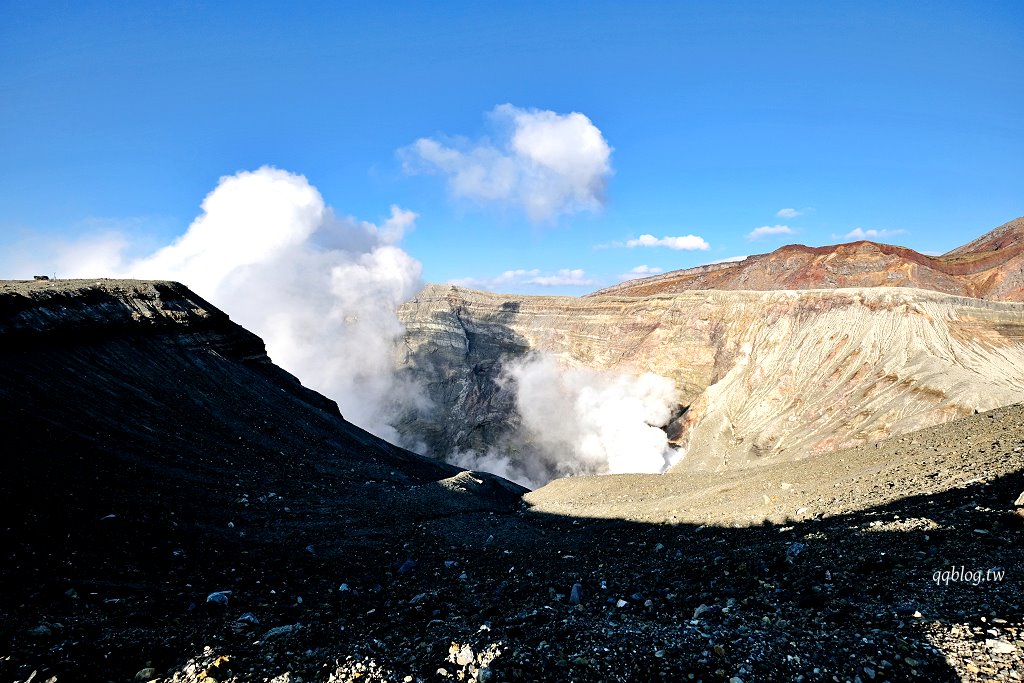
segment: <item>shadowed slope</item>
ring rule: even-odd
[[[156,573],[178,564],[176,552],[200,554],[220,569],[246,561],[245,554],[299,553],[315,539],[318,553],[335,557],[352,567],[379,565],[379,538],[406,533],[421,519],[473,511],[510,509],[523,489],[486,474],[459,477],[461,470],[397,448],[344,421],[333,401],[303,387],[295,378],[271,363],[259,338],[231,322],[228,317],[179,284],[163,282],[64,282],[5,284],[0,291],[0,425],[5,451],[0,487],[4,586],[28,585],[83,589],[98,582],[114,586],[141,582],[153,600],[183,588],[155,586]],[[324,537],[319,529],[338,526],[352,531]],[[12,588],[0,599],[17,601],[25,598]]]

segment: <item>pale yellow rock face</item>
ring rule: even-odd
[[[973,413],[1024,400],[1024,305],[971,299],[915,289],[885,288],[762,292],[734,291],[694,291],[640,298],[600,296],[581,298],[502,295],[431,284],[398,312],[407,329],[399,360],[399,368],[429,382],[434,400],[449,414],[448,440],[475,433],[473,420],[499,421],[502,410],[482,410],[478,404],[487,367],[500,364],[503,353],[520,354],[528,349],[554,353],[569,365],[654,372],[674,380],[687,411],[678,441],[686,454],[675,467],[726,470],[771,460],[798,459],[899,434]]]

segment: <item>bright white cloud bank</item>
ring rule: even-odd
[[[424,137],[399,152],[406,173],[439,173],[447,176],[449,188],[454,196],[483,204],[511,205],[521,208],[533,222],[551,221],[564,214],[598,210],[603,206],[606,183],[612,172],[610,158],[612,150],[600,131],[585,115],[578,113],[561,114],[547,110],[523,109],[506,103],[496,107],[489,115],[498,132],[496,139],[471,143],[461,138],[448,143]]]
[[[390,343],[403,332],[394,310],[420,288],[421,264],[395,245],[415,222],[415,214],[392,206],[390,217],[379,225],[336,215],[305,177],[265,166],[257,170],[224,177],[202,203],[202,212],[179,239],[149,256],[132,260],[123,257],[129,242],[121,235],[104,235],[72,245],[58,245],[57,254],[67,253],[68,258],[58,263],[62,277],[120,276],[181,281],[262,337],[273,360],[313,388],[336,400],[347,419],[387,439],[401,440],[388,421],[400,410],[424,404],[417,389],[395,379]]]
[[[565,367],[550,355],[534,354],[524,359],[507,364],[504,371],[505,386],[513,389],[522,422],[519,431],[512,437],[513,443],[484,453],[466,452],[454,454],[450,460],[460,466],[488,470],[530,486],[541,484],[558,477],[586,474],[609,474],[635,472],[661,473],[677,459],[678,453],[669,443],[663,427],[669,423],[679,398],[672,380],[652,373],[636,374],[624,371],[601,371],[578,367]]]
[[[628,248],[645,247],[663,247],[675,250],[706,250],[710,249],[710,245],[701,237],[691,234],[683,236],[665,236],[661,238],[657,238],[653,235],[649,234],[643,234],[638,238],[628,240],[625,244]]]
[[[794,233],[794,231],[791,227],[784,225],[774,225],[772,226],[763,226],[753,229],[747,236],[749,240],[756,240],[767,236],[786,235],[790,235]]]
[[[534,285],[544,287],[567,286],[591,286],[596,285],[597,281],[589,277],[583,269],[559,269],[558,271],[545,273],[539,269],[515,269],[505,271],[493,278],[479,278],[469,277],[449,280],[447,284],[471,288],[479,288],[491,290],[497,290],[515,285]]]

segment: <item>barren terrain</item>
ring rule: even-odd
[[[272,365],[257,340],[179,284],[106,282],[7,285],[0,292],[0,419],[5,437],[0,534],[0,675],[4,680],[547,681],[699,680],[710,681],[1019,680],[1024,666],[1021,541],[1024,534],[1024,408],[1013,405],[841,453],[725,472],[560,480],[519,500],[521,489],[484,474],[462,472],[394,448],[344,422],[330,403]]]

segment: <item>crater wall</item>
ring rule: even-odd
[[[677,383],[683,415],[669,432],[686,453],[676,468],[731,469],[769,460],[790,460],[875,441],[974,413],[1024,400],[1024,306],[901,287],[789,291],[691,291],[642,297],[591,296],[586,298],[503,295],[432,284],[398,311],[407,331],[395,357],[399,369],[424,385],[438,409],[436,418],[412,417],[398,428],[419,437],[434,454],[486,447],[517,423],[514,394],[500,380],[502,363],[535,350],[556,355],[565,365],[658,373]]]

